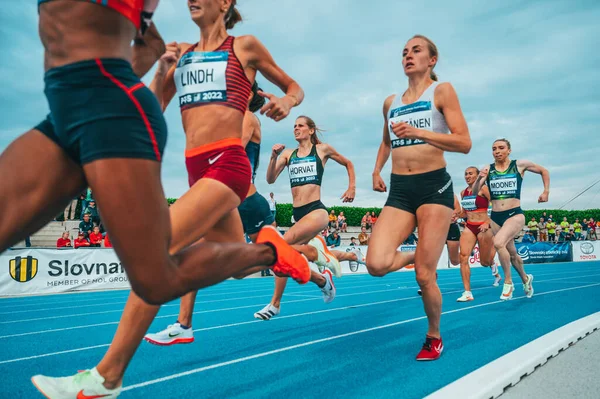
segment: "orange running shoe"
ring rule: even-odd
[[[307,283],[310,279],[311,273],[307,259],[300,253],[295,250],[284,240],[282,235],[273,226],[267,225],[260,230],[255,244],[261,244],[268,243],[274,247],[276,254],[276,262],[272,267],[274,274],[292,277],[296,281],[301,284]]]

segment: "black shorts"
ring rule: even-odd
[[[430,204],[439,204],[454,209],[454,197],[452,180],[445,168],[421,174],[409,175],[403,175],[391,174],[390,191],[388,198],[385,205],[406,211],[415,214],[418,208],[423,205]]]
[[[458,223],[454,222],[456,223],[451,223],[450,226],[447,237],[447,241],[459,241],[460,239],[460,229]]]
[[[274,222],[274,218],[270,210],[269,204],[265,198],[257,192],[246,198],[238,208],[241,218],[244,230],[245,233],[249,235],[259,232],[263,226],[270,225]]]
[[[98,59],[79,62],[48,70],[45,75],[45,92],[50,108],[50,113],[46,120],[34,127],[55,142],[77,163],[82,165],[99,159],[114,158],[137,158],[161,161],[167,138],[167,126],[161,108],[153,93],[135,75],[129,62],[119,59]]]
[[[310,213],[316,210],[321,209],[325,210],[327,212],[326,206],[319,200],[312,202],[302,206],[293,208],[293,216],[295,223],[299,222],[303,218]]]
[[[492,211],[491,214],[491,220],[499,226],[502,227],[503,225],[506,221],[507,220],[512,217],[523,213],[522,209],[520,207],[516,207],[508,210],[498,212]]]

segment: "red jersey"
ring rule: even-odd
[[[112,248],[112,245],[109,239],[109,238],[108,234],[106,234],[104,239],[104,243],[106,248]]]
[[[89,234],[90,243],[93,244],[100,244],[102,241],[102,234],[100,233],[93,233]]]
[[[85,246],[90,246],[90,244],[88,240],[84,238],[78,238],[74,240],[74,247],[77,248]]]
[[[71,240],[69,239],[65,239],[61,237],[57,241],[57,248],[69,247],[73,246],[71,244]]]

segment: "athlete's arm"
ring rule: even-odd
[[[458,214],[459,217],[464,219],[465,218],[467,217],[467,213],[462,206],[461,202],[460,204],[459,202],[460,208],[460,210]],[[464,190],[465,192],[464,188],[461,192],[461,198],[465,197],[464,196]]]
[[[472,192],[477,193],[479,192],[484,185],[485,181],[487,178],[489,171],[489,166],[487,166],[481,169],[480,168],[480,173],[472,188]]]
[[[544,190],[542,194],[538,197],[538,202],[547,202],[549,194],[550,186],[550,178],[549,171],[545,168],[539,165],[527,160],[517,160],[517,167],[521,172],[529,171],[533,173],[541,175],[544,186]]]
[[[418,129],[409,124],[404,122],[392,123],[392,129],[398,138],[414,139],[420,139],[444,151],[453,152],[458,152],[466,154],[470,151],[472,144],[467,124],[461,109],[458,98],[454,89],[450,83],[441,83],[435,90],[435,102],[438,107],[444,116],[451,134],[441,134],[422,129]]]
[[[287,164],[290,156],[292,152],[291,150],[284,150],[285,146],[281,144],[275,144],[273,147],[271,156],[267,170],[267,174],[266,179],[269,184],[273,184],[276,180]]]
[[[174,42],[172,42],[166,45],[166,51],[160,58],[154,78],[149,87],[151,91],[155,94],[159,103],[164,111],[176,93],[176,88],[174,78],[175,69],[181,53],[181,46]]]
[[[384,124],[382,141],[378,150],[375,167],[372,174],[373,184],[373,191],[386,192],[387,190],[386,186],[380,175],[380,173],[388,159],[391,152],[391,141],[389,135],[387,120],[387,114],[395,96],[391,95],[384,100],[383,110]]]
[[[166,47],[164,42],[155,25],[153,23],[141,38],[136,39],[132,48],[133,52],[132,59],[132,67],[135,74],[140,78],[144,76],[160,58],[166,52]]]
[[[242,43],[244,49],[248,56],[248,65],[258,71],[272,83],[279,87],[286,95],[280,98],[272,94],[260,91],[257,93],[270,101],[262,107],[260,112],[275,121],[279,121],[287,117],[292,108],[301,104],[304,98],[304,93],[299,84],[280,68],[264,45],[255,37],[251,35],[247,35],[238,38]]]
[[[456,195],[454,193],[454,208],[452,216],[452,223],[455,223],[457,220],[461,212],[461,206],[459,201]]]
[[[347,171],[349,179],[349,185],[347,190],[342,196],[341,198],[345,204],[345,202],[353,202],[355,197],[356,185],[356,179],[354,165],[350,160],[339,153],[330,145],[326,144],[320,144],[319,147],[321,147],[326,158],[329,158],[341,165],[345,167]]]

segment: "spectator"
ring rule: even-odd
[[[89,235],[89,234],[93,232],[94,227],[89,214],[84,214],[83,221],[79,223],[79,228],[80,232],[83,232],[86,239]]]
[[[329,227],[335,229],[337,229],[337,217],[334,210],[331,210],[330,214],[329,215]]]
[[[374,226],[378,218],[375,213],[374,211],[372,212],[371,213],[371,222],[372,226]]]
[[[533,216],[530,222],[528,222],[527,226],[535,241],[536,240],[538,239],[538,223],[535,218]]]
[[[72,243],[70,237],[69,238],[69,233],[68,231],[64,231],[62,234],[61,239],[60,237],[57,241],[57,248],[59,248],[72,247]]]
[[[100,225],[100,219],[97,207],[94,199],[90,199],[88,207],[85,210],[84,215],[89,214],[91,219],[94,224],[99,225]]]
[[[368,233],[366,231],[366,227],[362,226],[364,227],[361,227],[361,232],[358,236],[358,238],[360,245],[364,245],[364,246],[368,245],[369,237]]]
[[[98,226],[94,226],[93,231],[93,232],[89,234],[90,247],[101,247],[102,239],[102,234],[100,233],[100,229]]]
[[[597,239],[596,230],[596,224],[593,218],[589,218],[591,219],[588,222],[588,239],[591,240],[595,240]]]
[[[338,228],[339,228],[341,232],[347,232],[347,225],[346,218],[343,211],[341,211],[337,218]]]
[[[90,246],[90,242],[88,241],[84,232],[82,231],[80,231],[77,239],[75,239],[74,243],[74,247],[77,248],[84,247],[88,247]]]
[[[584,218],[582,222],[582,240],[586,240],[587,238],[588,228],[589,230],[588,222],[586,218]]]
[[[367,212],[363,217],[361,221],[361,227],[365,227],[367,229],[371,229],[372,225],[372,218],[370,212]]]
[[[329,230],[330,229],[326,228],[321,232],[322,237],[325,239],[329,236]]]
[[[539,222],[538,223],[539,241],[542,242],[548,241],[548,233],[547,224],[544,217],[541,217]]]
[[[535,238],[531,231],[526,231],[522,238],[521,242],[524,243],[533,243],[535,242]]]
[[[547,221],[548,219],[548,215],[547,217],[546,212],[543,212],[542,217],[543,219]]]
[[[570,228],[570,224],[567,219],[567,217],[564,217],[562,222],[560,224],[561,228],[560,239],[559,241],[566,241],[566,236],[568,233]]]
[[[276,205],[277,203],[275,199],[274,198],[274,193],[272,192],[271,191],[270,196],[267,200],[267,201],[269,204],[270,210],[273,217],[275,220],[276,214]]]
[[[64,221],[70,220],[74,220],[76,216],[76,211],[78,203],[78,202],[80,198],[79,196],[70,201],[70,202],[67,206],[64,211]]]
[[[547,224],[546,222],[546,226],[548,231],[548,241],[554,243],[556,242],[556,225],[553,220],[552,218],[549,218]]]
[[[582,226],[580,222],[579,224],[579,220],[577,217],[574,224],[573,223],[574,236],[574,240],[578,240],[577,241],[581,240],[581,235],[582,237],[581,231],[582,233]]]
[[[351,244],[350,242],[349,246],[357,246],[360,244],[357,241],[356,237],[351,237]]]
[[[328,236],[326,242],[327,240],[327,245],[332,248],[341,246],[341,238],[339,235],[337,230],[334,230],[333,233]]]
[[[81,214],[80,219],[82,220],[84,216],[85,212],[85,210],[88,206],[89,202],[92,198],[92,191],[89,187],[81,194],[80,198],[82,202],[81,207]]]
[[[110,242],[108,234],[106,234],[104,238],[104,247],[107,248],[112,248],[112,243]]]

